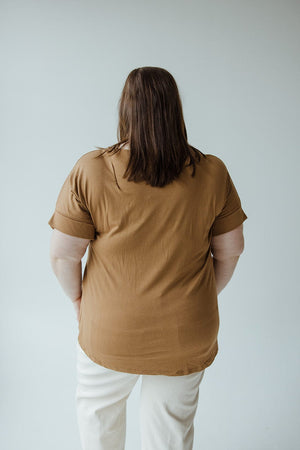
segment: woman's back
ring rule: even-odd
[[[196,164],[195,176],[191,176],[193,166],[186,166],[177,179],[163,187],[154,187],[144,182],[130,182],[123,177],[131,151],[124,148],[111,155],[100,149],[86,153],[77,161],[62,188],[56,206],[56,211],[48,222],[52,226],[60,226],[71,234],[80,224],[82,237],[91,238],[88,256],[83,278],[78,341],[86,354],[94,361],[106,367],[122,372],[148,374],[183,375],[202,370],[212,363],[218,351],[217,337],[219,324],[216,284],[211,249],[212,237],[234,229],[240,225],[247,217],[242,208],[239,197],[225,165],[218,156],[207,154],[202,156]]]

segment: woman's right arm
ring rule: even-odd
[[[234,229],[228,232],[213,236],[211,240],[211,249],[213,260],[217,290],[217,295],[221,292],[231,279],[239,258],[244,249],[243,223]]]

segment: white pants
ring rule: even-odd
[[[203,378],[205,370],[182,376],[177,376],[133,374],[111,370],[96,363],[87,356],[77,341],[77,374],[76,409],[82,450],[124,450],[126,435],[126,402],[140,375],[142,379],[140,397],[140,414],[141,450],[192,450],[194,437],[194,418],[197,408],[199,392],[199,385]]]

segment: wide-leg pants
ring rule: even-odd
[[[141,450],[192,450],[194,437],[194,419],[198,403],[199,385],[203,378],[205,370],[182,376],[150,375],[128,373],[111,370],[96,363],[88,357],[77,342],[77,385],[75,399],[77,417],[82,450],[124,450],[126,435],[126,401],[140,376],[142,376],[139,416],[141,444]]]

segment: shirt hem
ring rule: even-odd
[[[138,374],[143,375],[156,375],[179,376],[188,375],[193,373],[202,371],[208,367],[212,364],[215,358],[218,353],[218,343],[217,340],[213,348],[206,359],[198,363],[194,363],[190,360],[186,360],[178,367],[173,366],[172,368],[168,369],[150,369],[144,369],[141,367],[137,367],[137,366],[129,368],[121,364],[114,364],[109,362],[104,358],[99,358],[92,355],[80,341],[78,337],[78,343],[81,348],[88,358],[93,361],[93,362],[111,370],[126,373]],[[160,360],[156,363],[161,367]],[[171,366],[172,362],[171,361],[167,363]]]

